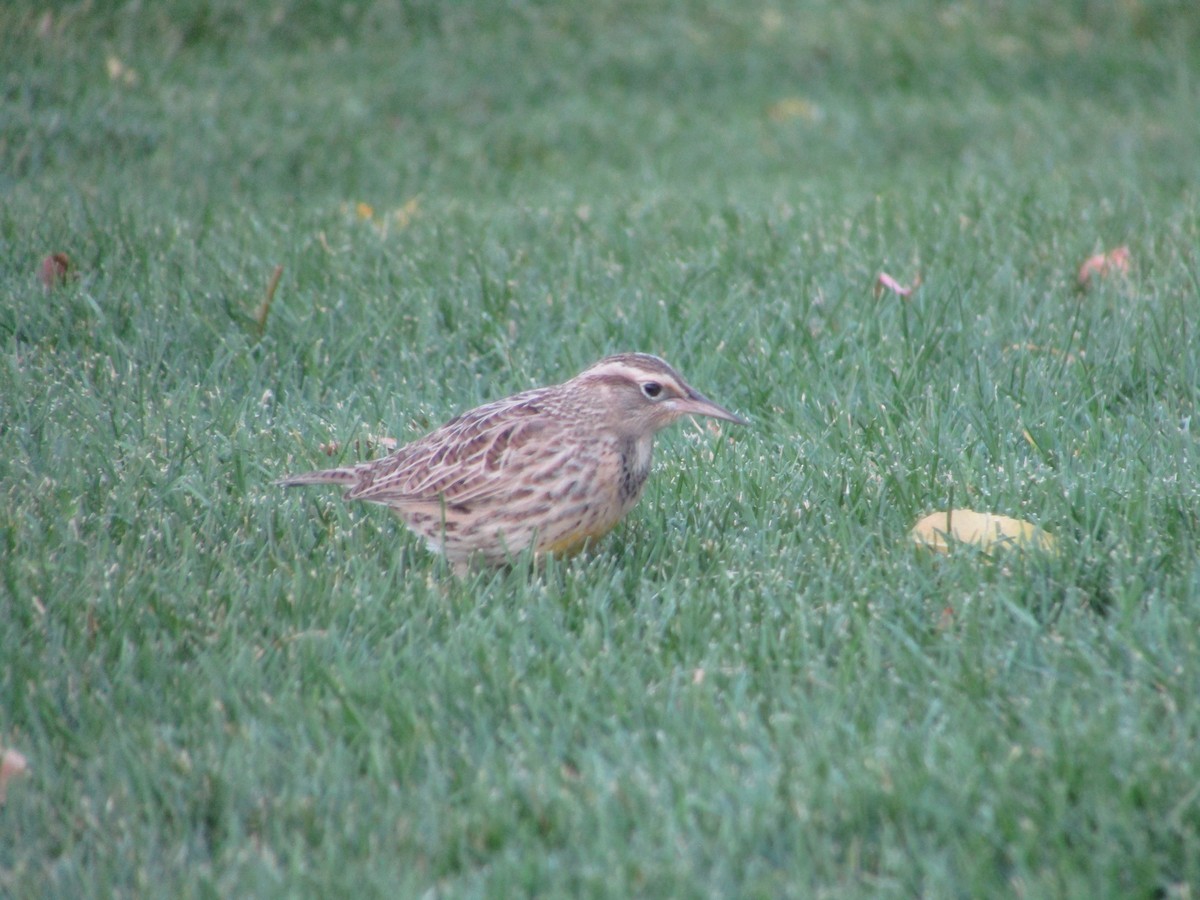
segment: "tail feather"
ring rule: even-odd
[[[354,468],[337,468],[326,470],[316,471],[287,477],[276,481],[276,485],[287,487],[320,484],[329,484],[352,485],[357,483],[359,475]]]

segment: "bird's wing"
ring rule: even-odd
[[[528,476],[552,467],[564,444],[567,426],[560,417],[548,415],[539,403],[543,392],[532,391],[467,412],[425,437],[402,448],[393,455],[361,467],[361,480],[346,493],[347,499],[358,499],[396,506],[428,502],[469,505],[519,490]]]

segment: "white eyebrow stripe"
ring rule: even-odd
[[[611,362],[600,366],[592,368],[587,374],[603,378],[608,377],[620,377],[635,381],[641,377],[642,373],[638,370],[626,364],[619,362]]]
[[[586,374],[590,377],[594,377],[598,379],[621,378],[637,384],[651,380],[656,381],[668,387],[678,394],[687,394],[679,380],[667,372],[654,372],[621,362],[615,361],[590,369]]]

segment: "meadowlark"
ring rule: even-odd
[[[535,554],[571,555],[610,531],[638,502],[650,471],[654,434],[685,415],[706,416],[741,424],[748,422],[698,393],[665,361],[645,353],[627,353],[606,357],[565,383],[529,390],[466,412],[434,431],[387,456],[360,464],[303,474],[280,480],[281,485],[339,484],[346,486],[344,498],[388,505],[435,552],[443,552],[458,573],[466,571],[473,559],[500,565],[531,546]]]

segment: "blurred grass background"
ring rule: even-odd
[[[0,742],[28,755],[33,774],[8,786],[0,891],[15,896],[436,895],[1189,897],[1200,882],[1196,447],[1200,14],[1187,2],[624,3],[14,2],[0,10],[0,616]],[[660,352],[707,394],[752,418],[752,429],[666,434],[643,505],[591,555],[538,570],[519,567],[457,583],[384,510],[344,506],[332,493],[282,494],[273,478],[328,462],[322,443],[353,460],[379,434],[409,440],[474,403],[569,376],[606,352]],[[1057,558],[913,555],[905,534],[920,515],[956,504],[1037,520],[1065,547]],[[1089,254],[1128,245],[1132,271],[1080,290],[1075,272]],[[38,267],[50,252],[69,253],[76,278],[45,290]],[[880,270],[921,287],[907,300],[871,290]],[[284,271],[263,328],[255,318],[276,265]]]

